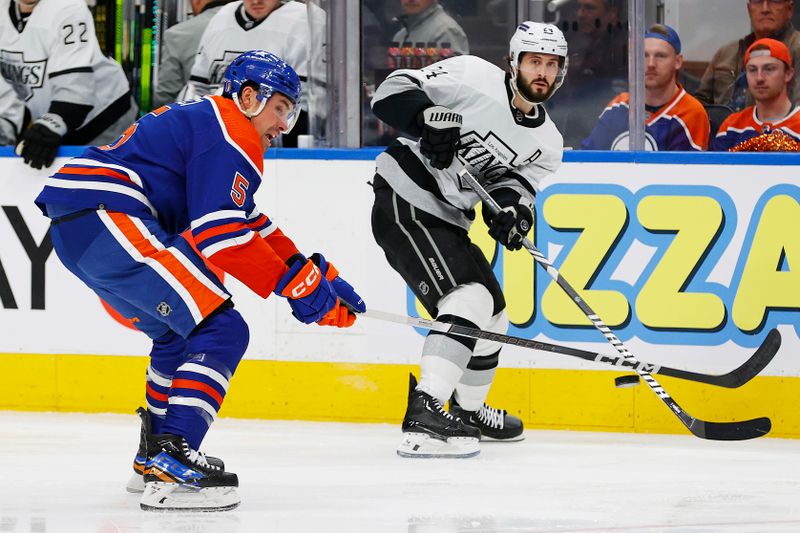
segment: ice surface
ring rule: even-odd
[[[203,445],[204,451],[225,459],[228,469],[239,474],[243,504],[235,511],[223,513],[149,513],[139,510],[138,496],[124,492],[138,438],[138,420],[135,416],[0,412],[0,532],[87,532],[110,533],[149,532],[203,533],[272,532],[397,532],[410,533],[584,531],[668,532],[737,532],[800,531],[800,441],[771,439],[735,443],[703,441],[694,437],[554,431],[526,431],[526,440],[518,443],[483,443],[480,457],[463,460],[419,460],[398,458],[394,450],[400,439],[400,426],[219,419]]]

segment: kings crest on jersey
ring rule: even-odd
[[[21,21],[12,0],[0,0],[0,73],[30,111],[34,120],[50,110],[53,101],[85,105],[89,110],[79,126],[88,124],[113,103],[128,108],[129,90],[127,81],[120,65],[103,55],[98,45],[92,16],[84,0],[41,0],[25,22]],[[88,142],[90,139],[70,138],[71,142]]]
[[[541,105],[535,105],[530,114],[525,115],[511,104],[513,98],[510,75],[491,63],[474,56],[457,56],[418,70],[396,70],[380,85],[372,103],[405,91],[422,89],[431,100],[462,115],[460,158],[489,191],[501,186],[513,189],[532,200],[540,180],[558,170],[563,150],[563,138]],[[466,184],[460,183],[457,172],[462,163],[456,159],[448,169],[436,170],[421,153],[417,140],[401,138],[377,158],[377,171],[400,196],[416,206],[449,222],[465,228],[471,226],[472,210],[480,199]]]

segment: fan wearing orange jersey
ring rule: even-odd
[[[745,70],[749,89],[755,100],[755,104],[728,117],[720,127],[713,144],[714,149],[720,151],[797,151],[800,147],[800,107],[793,104],[789,97],[789,88],[794,76],[794,72],[791,55],[786,45],[776,40],[766,38],[755,41],[745,53]]]
[[[646,108],[645,147],[647,151],[697,151],[707,149],[710,130],[709,120],[703,106],[676,81],[683,63],[679,36],[673,28],[663,25],[653,25],[645,35],[645,104]],[[629,93],[625,92],[613,99],[600,116],[594,129],[581,145],[581,149],[602,150],[627,150],[629,146],[628,118],[629,114]]]

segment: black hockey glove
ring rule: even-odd
[[[23,158],[25,163],[36,169],[51,166],[60,145],[63,137],[67,132],[67,127],[64,121],[60,116],[53,113],[46,113],[38,119],[23,133],[21,142],[16,146],[16,153]]]
[[[533,205],[531,201],[515,192],[508,189],[499,189],[489,194],[497,201],[501,208],[500,212],[493,216],[489,216],[489,210],[485,205],[483,208],[484,220],[489,228],[489,235],[510,250],[519,250],[522,246],[522,242],[532,227],[533,217]]]
[[[423,156],[429,159],[432,166],[440,170],[448,168],[452,162],[460,143],[460,129],[462,122],[462,115],[442,106],[432,106],[421,111],[417,116],[417,123],[421,129],[420,150]]]

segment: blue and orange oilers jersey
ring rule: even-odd
[[[708,148],[710,129],[708,117],[701,103],[687,92],[678,84],[678,92],[671,100],[656,110],[648,112],[645,129],[645,143],[647,151],[700,151]],[[629,146],[628,118],[629,112],[629,92],[619,94],[610,102],[600,116],[592,132],[581,144],[581,149],[596,150],[627,150]]]
[[[779,130],[790,136],[796,141],[800,142],[800,106],[795,106],[789,114],[778,122],[767,122],[759,119],[755,106],[751,106],[729,116],[721,125],[715,138],[712,143],[712,149],[719,151],[727,151],[750,139]]]
[[[266,216],[258,212],[253,197],[261,183],[264,161],[262,144],[257,131],[231,100],[218,96],[211,96],[202,99],[166,105],[149,113],[128,128],[117,141],[109,145],[88,148],[46,179],[44,188],[36,200],[37,205],[51,218],[83,209],[104,209],[141,217],[154,217],[168,232],[179,233],[190,228],[197,247],[204,256],[245,283],[262,296],[267,297],[286,268],[284,261],[298,250]],[[247,262],[253,263],[248,272]]]

